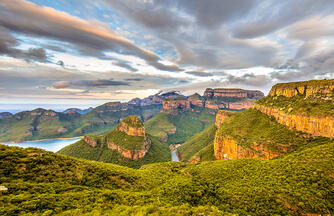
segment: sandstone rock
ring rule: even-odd
[[[236,112],[230,111],[220,110],[216,115],[216,119],[215,124],[218,129],[224,121],[228,118],[236,114]]]
[[[83,139],[86,143],[93,147],[96,147],[97,145],[97,141],[95,137],[90,135],[85,135]]]
[[[131,136],[145,136],[145,129],[143,124],[137,116],[129,116],[116,127],[116,130],[125,132],[127,134]]]

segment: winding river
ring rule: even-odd
[[[2,143],[9,146],[16,146],[25,148],[32,147],[43,149],[48,151],[55,152],[59,151],[61,149],[66,146],[74,143],[81,139],[79,138],[72,138],[68,139],[53,139],[34,141],[29,141],[17,143]]]
[[[176,153],[177,149],[174,149],[172,152],[172,161],[179,162],[179,159]]]

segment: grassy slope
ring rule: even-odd
[[[225,121],[217,131],[217,135],[226,137],[229,136],[235,139],[240,146],[248,147],[255,143],[263,144],[267,148],[273,150],[279,150],[278,146],[279,147],[291,147],[295,148],[306,144],[312,140],[312,138],[306,139],[304,134],[294,131],[290,131],[284,126],[278,123],[273,119],[262,113],[254,109],[248,109],[248,110],[241,112],[230,118]]]
[[[57,213],[63,215],[154,215],[226,215],[230,213],[242,215],[299,215],[303,213],[334,214],[334,142],[318,140],[316,144],[274,160],[267,161],[256,159],[249,159],[205,162],[197,164],[173,163],[174,162],[146,165],[140,171],[114,165],[77,159],[31,148],[27,149],[0,146],[0,185],[7,187],[9,191],[1,193],[0,200],[0,215],[10,215],[30,213],[48,215]]]
[[[120,119],[132,115],[136,115],[140,117],[144,120],[147,120],[160,111],[162,106],[131,107],[127,110],[123,110],[116,112],[97,112],[95,109],[88,113],[83,115],[57,113],[57,117],[41,117],[31,116],[29,112],[23,112],[15,115],[8,118],[0,119],[0,140],[4,142],[9,141],[16,141],[35,140],[48,138],[75,137],[90,133],[98,135],[105,133],[117,125]],[[58,130],[63,127],[68,131],[62,133],[58,131]],[[31,129],[35,127],[39,129],[35,131]],[[103,105],[98,109],[103,111]]]
[[[123,157],[115,150],[108,149],[106,143],[99,143],[97,147],[92,147],[81,140],[71,145],[65,147],[57,153],[73,156],[78,158],[82,158],[90,160],[100,161],[104,162],[117,164],[134,168],[140,168],[142,165],[151,163],[162,162],[166,162],[171,160],[171,156],[169,148],[167,144],[161,143],[155,138],[151,136],[148,137],[152,140],[152,145],[148,153],[141,159],[137,161],[133,161],[129,159]]]
[[[181,156],[182,160],[186,162],[193,157],[204,148],[208,147],[206,146],[211,146],[213,150],[213,146],[212,146],[215,135],[216,129],[215,125],[211,125],[210,127],[188,139],[182,146],[178,148],[178,152]],[[209,158],[209,155],[203,153],[208,151],[203,150],[201,154],[197,155],[200,156],[204,156],[204,155],[208,156]],[[212,157],[214,157],[213,155],[212,153]],[[205,158],[208,159],[207,157]]]
[[[165,135],[167,131],[176,128],[176,132],[173,134],[168,134],[168,143],[171,144],[182,143],[195,134],[200,132],[206,128],[210,125],[214,123],[215,119],[215,115],[211,114],[209,109],[203,109],[198,112],[193,112],[189,111],[180,113],[176,115],[171,114],[161,113],[157,114],[156,116],[144,123],[146,130],[152,135],[157,137],[161,137]]]
[[[301,114],[311,116],[334,116],[334,92],[331,98],[327,98],[327,100],[322,99],[322,97],[318,95],[314,95],[307,98],[303,95],[299,95],[289,98],[282,96],[269,96],[261,99],[255,103],[269,107],[275,107],[287,113],[296,114]]]

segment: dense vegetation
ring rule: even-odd
[[[0,215],[9,215],[28,214],[33,215],[131,215],[231,215],[277,215],[330,214],[334,214],[334,179],[333,175],[334,159],[334,141],[318,140],[317,145],[307,146],[303,149],[274,160],[247,159],[205,162],[197,164],[190,164],[173,162],[147,165],[138,170],[123,167],[115,165],[76,159],[33,148],[23,149],[15,147],[8,147],[0,145],[0,185],[9,189],[0,193]]]
[[[28,111],[19,113],[7,118],[0,119],[0,133],[1,135],[0,140],[4,142],[9,141],[18,141],[46,139],[65,137],[73,137],[80,136],[91,133],[97,135],[105,133],[117,125],[121,121],[119,120],[130,115],[135,115],[139,117],[144,121],[147,120],[156,114],[161,111],[161,105],[139,106],[118,107],[113,103],[108,103],[98,107],[87,113],[81,115],[77,113],[71,114],[61,113],[50,110],[37,109],[32,111]],[[40,115],[35,115],[36,113],[40,113]]]
[[[79,158],[104,162],[109,163],[117,164],[129,167],[135,168],[139,168],[145,164],[161,162],[166,162],[171,160],[171,155],[170,150],[167,144],[159,142],[155,137],[148,135],[148,138],[152,140],[152,145],[150,149],[143,158],[136,161],[126,158],[121,155],[115,150],[108,149],[107,144],[103,142],[98,142],[98,145],[96,147],[92,147],[86,143],[82,140],[75,143],[67,146],[60,150],[58,153],[73,156]]]
[[[176,115],[162,112],[158,114],[149,120],[144,123],[146,129],[148,133],[161,139],[161,138],[166,137],[167,139],[167,143],[172,144],[182,143],[184,142],[195,134],[200,132],[215,122],[215,111],[208,109],[198,109],[195,111],[189,111],[181,112]]]
[[[262,144],[268,149],[276,151],[280,151],[282,148],[287,147],[294,149],[298,147],[306,144],[312,141],[312,138],[304,138],[307,137],[305,134],[295,131],[288,130],[286,127],[278,123],[277,123],[275,119],[271,118],[257,110],[253,109],[248,109],[248,110],[241,112],[230,118],[225,121],[217,131],[217,135],[225,137],[231,137],[236,140],[239,145],[246,147],[250,147],[254,143]]]
[[[185,143],[183,143],[181,147],[179,147],[177,151],[180,157],[181,161],[185,161],[186,162],[193,158],[200,158],[201,161],[208,160],[214,160],[213,147],[213,143],[215,135],[217,129],[214,124],[208,127],[208,128],[201,132],[188,139]],[[212,151],[208,150],[212,147]]]
[[[307,98],[303,95],[297,95],[290,98],[282,96],[269,96],[261,99],[255,103],[266,106],[267,107],[274,107],[279,109],[287,113],[296,114],[301,114],[311,116],[334,116],[334,92],[331,98],[324,99],[321,95],[313,95]]]

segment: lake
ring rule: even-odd
[[[81,139],[79,138],[73,138],[69,139],[53,139],[37,141],[29,141],[18,143],[2,143],[9,146],[16,146],[25,148],[32,147],[43,149],[48,151],[55,152],[59,151],[61,149],[66,146],[74,143]]]

